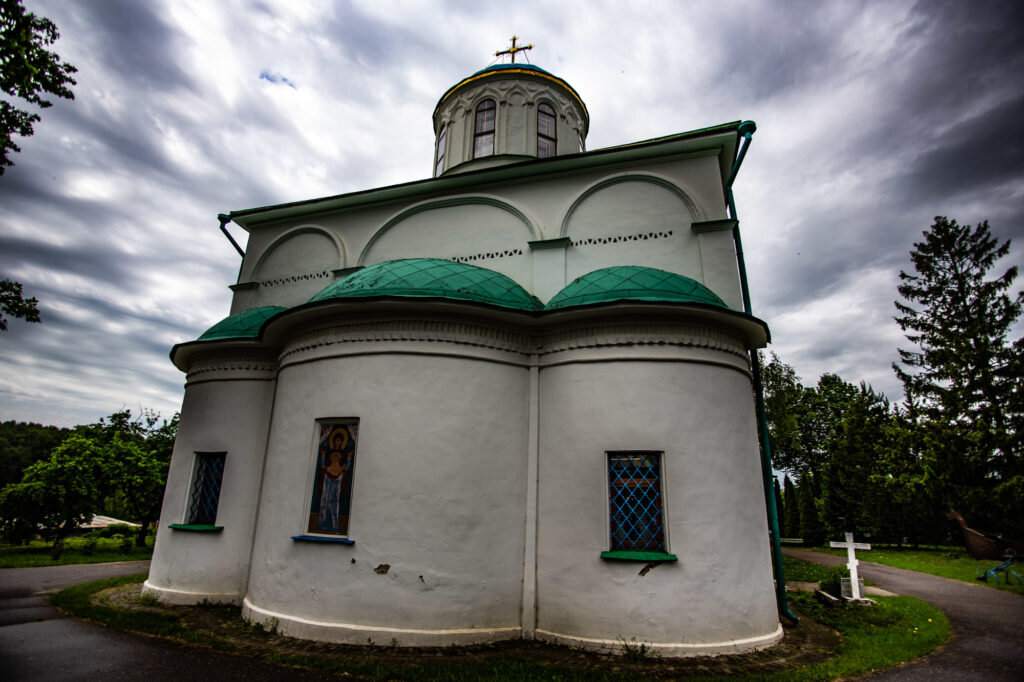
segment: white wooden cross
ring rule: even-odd
[[[830,541],[831,548],[843,548],[847,549],[848,562],[846,567],[849,569],[851,578],[851,592],[852,596],[856,601],[861,599],[858,571],[857,567],[859,563],[855,556],[855,549],[866,550],[871,550],[870,544],[864,543],[854,543],[852,532],[845,532],[845,542]]]

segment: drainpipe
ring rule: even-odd
[[[219,214],[218,219],[220,223],[220,229],[234,247],[241,257],[244,258],[245,254],[244,250],[239,245],[226,229],[226,224],[232,221],[228,214]]]
[[[764,491],[770,533],[772,561],[775,575],[776,598],[778,611],[795,623],[800,619],[788,607],[779,533],[778,513],[772,479],[771,449],[767,423],[760,360],[756,349],[750,349],[749,354],[753,378]],[[753,121],[743,121],[737,131],[743,138],[743,143],[732,168],[725,187],[727,203],[731,219],[736,221],[733,231],[745,314],[752,315],[747,276],[738,219],[732,189],[732,185],[748,150],[756,125]]]

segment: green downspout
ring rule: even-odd
[[[771,541],[771,551],[775,576],[777,607],[780,613],[797,623],[800,619],[789,609],[782,558],[777,507],[772,479],[771,449],[767,423],[761,374],[760,360],[756,349],[750,349],[749,354],[753,378],[763,481]],[[734,220],[733,235],[737,256],[744,310],[748,315],[752,315],[747,276],[738,219],[732,189],[732,184],[744,159],[756,127],[754,121],[745,121],[738,127],[738,134],[743,137],[743,144],[737,156],[725,186],[730,217]]]
[[[230,216],[226,214],[219,214],[218,219],[220,223],[220,229],[243,259],[245,256],[245,252],[227,230],[225,225],[232,220]]]

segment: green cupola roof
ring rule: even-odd
[[[574,280],[551,299],[545,309],[550,310],[617,301],[645,301],[705,304],[729,309],[726,303],[705,286],[689,277],[648,267],[636,266],[614,266],[593,271]]]
[[[543,305],[512,279],[503,274],[473,265],[433,258],[415,258],[382,262],[362,269],[328,286],[313,297],[310,302],[350,298],[385,297],[440,298],[483,303],[508,308],[530,311],[543,309]]]
[[[208,329],[199,337],[197,341],[207,341],[231,339],[253,338],[257,337],[264,322],[271,317],[288,309],[280,306],[264,306],[243,311],[225,318]]]

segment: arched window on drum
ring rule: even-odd
[[[494,154],[496,110],[496,105],[494,99],[486,99],[477,106],[475,120],[473,157],[477,158]]]
[[[556,118],[554,109],[548,103],[542,103],[538,106],[537,115],[537,154],[538,158],[546,158],[555,156],[557,145]]]

